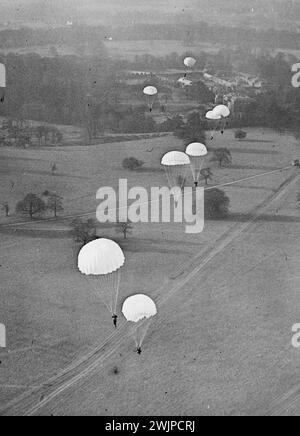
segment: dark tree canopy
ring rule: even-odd
[[[74,219],[71,224],[72,230],[72,235],[75,237],[76,241],[85,244],[92,241],[92,240],[97,239],[97,223],[94,219],[90,219],[86,221],[83,220],[79,218]]]
[[[216,189],[206,190],[205,193],[205,218],[210,219],[219,219],[228,217],[229,210],[230,200],[222,190]]]
[[[17,213],[25,214],[29,215],[32,220],[33,216],[46,210],[46,205],[44,201],[41,198],[34,194],[30,193],[31,194],[27,194],[25,198],[21,201],[17,203],[16,210]]]
[[[133,171],[136,170],[141,169],[144,164],[144,162],[133,157],[129,157],[131,158],[125,158],[122,163],[123,168],[126,169]]]
[[[205,124],[202,120],[198,112],[194,112],[188,116],[187,122],[179,129],[176,132],[176,136],[181,139],[186,140],[184,141],[188,143],[197,142],[204,143],[204,145],[206,141],[205,128]]]
[[[222,164],[229,165],[232,163],[232,158],[230,150],[226,148],[218,148],[214,150],[213,156],[211,159],[211,161],[216,161],[218,162],[220,167],[221,167],[224,165]]]

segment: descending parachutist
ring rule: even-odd
[[[4,103],[5,94],[6,82],[6,68],[4,64],[0,63],[0,99],[1,103]]]
[[[134,338],[136,346],[136,352],[140,355],[142,352],[141,347],[150,325],[153,317],[157,315],[157,308],[155,302],[149,297],[143,294],[139,294],[128,297],[125,301],[122,308],[122,312],[128,322],[134,323],[135,327],[132,331]]]
[[[117,327],[118,316],[114,314],[112,317],[114,326],[116,329]]]
[[[148,86],[144,88],[143,92],[147,99],[148,106],[150,110],[150,114],[152,111],[152,109],[156,98],[158,94],[158,91],[156,87],[152,86]]]
[[[122,268],[125,262],[125,257],[123,252],[119,245],[113,241],[105,238],[100,238],[85,245],[81,250],[78,256],[78,269],[83,275],[87,276],[91,286],[102,300],[105,304],[114,322],[115,328],[117,323],[117,304],[119,292],[121,267]],[[95,286],[98,284],[97,289]]]

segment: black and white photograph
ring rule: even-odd
[[[300,0],[0,0],[0,417],[90,417],[100,417],[99,430],[108,433],[144,434],[153,432],[199,434],[201,417],[300,416]]]

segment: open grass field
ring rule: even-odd
[[[292,325],[300,321],[299,282],[299,210],[296,200],[300,187],[299,170],[293,169],[242,182],[223,188],[231,200],[231,217],[225,221],[207,221],[204,232],[198,235],[186,235],[181,224],[137,224],[130,239],[123,241],[111,225],[99,225],[98,234],[118,240],[127,256],[122,278],[119,312],[125,297],[140,292],[148,294],[157,302],[159,312],[145,340],[143,355],[137,357],[126,323],[122,321],[117,332],[113,331],[110,316],[104,305],[77,270],[76,263],[79,246],[70,238],[68,220],[30,222],[13,214],[15,204],[29,192],[40,194],[46,190],[55,191],[64,197],[64,216],[88,214],[93,218],[97,206],[96,191],[103,186],[117,187],[119,178],[127,178],[129,186],[163,186],[167,183],[160,167],[160,156],[173,149],[183,150],[182,142],[171,136],[158,138],[100,145],[20,150],[0,149],[0,201],[10,201],[12,213],[10,218],[0,217],[1,249],[0,259],[2,304],[0,322],[7,324],[8,349],[0,351],[0,414],[87,415],[202,415],[265,414],[279,406],[283,414],[293,397],[293,413],[300,412],[300,401],[297,396],[299,381],[300,353],[291,347]],[[232,131],[217,135],[209,147],[226,146],[232,150],[233,164],[230,168],[219,169],[214,163],[209,163],[214,175],[213,186],[286,167],[292,159],[299,157],[299,146],[293,137],[261,129],[249,129],[247,141],[234,141]],[[137,173],[122,170],[122,159],[133,156],[146,162],[145,168]],[[51,162],[56,162],[58,169],[57,175],[51,176]],[[114,374],[113,367],[118,367],[118,374]]]

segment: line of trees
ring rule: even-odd
[[[36,54],[22,55],[9,54],[5,56],[0,54],[0,62],[5,63],[7,71],[6,97],[4,103],[0,105],[0,115],[22,119],[30,119],[52,123],[86,125],[91,110],[90,94],[97,101],[97,105],[107,108],[118,105],[115,100],[118,90],[115,85],[116,69],[104,58],[87,58],[84,62],[76,56],[66,56],[54,58],[43,58]]]
[[[64,211],[63,204],[63,198],[55,193],[46,191],[43,195],[43,198],[35,194],[31,193],[27,194],[24,199],[18,202],[16,206],[16,212],[22,215],[29,216],[31,220],[36,216],[42,214],[47,211],[51,211],[54,218],[58,218],[58,213]]]
[[[0,55],[0,61],[7,65],[7,91],[4,103],[0,105],[0,115],[20,119],[29,119],[52,123],[78,125],[86,128],[90,139],[105,132],[120,133],[140,133],[160,131],[173,131],[178,129],[179,117],[175,115],[173,119],[160,126],[146,113],[141,94],[142,85],[125,85],[118,79],[124,66],[122,61],[113,62],[105,58],[89,57],[81,58],[74,56],[68,56],[52,58],[43,58],[36,54],[26,55]],[[289,61],[281,54],[275,57],[249,55],[246,60],[244,51],[235,50],[231,52],[227,50],[212,57],[198,58],[199,68],[202,62],[207,66],[208,59],[214,70],[226,71],[228,64],[237,68],[239,60],[244,59],[244,68],[251,66],[269,84],[261,95],[253,95],[250,106],[241,110],[241,114],[234,122],[233,127],[254,126],[274,127],[278,126],[293,127],[299,124],[300,116],[300,91],[292,87]],[[214,95],[201,80],[185,91],[188,99],[198,99],[203,104],[213,102]],[[159,83],[160,95],[173,91]],[[179,62],[182,68],[182,57],[170,55],[169,59]],[[20,146],[26,142],[26,134],[20,140]],[[131,66],[136,67],[134,61]],[[140,105],[135,104],[140,100]]]
[[[4,121],[0,129],[0,146],[15,146],[21,148],[25,148],[32,145],[37,145],[41,146],[51,144],[61,144],[64,137],[62,132],[58,129],[56,127],[44,125],[36,126],[31,126],[26,120],[9,118]]]

